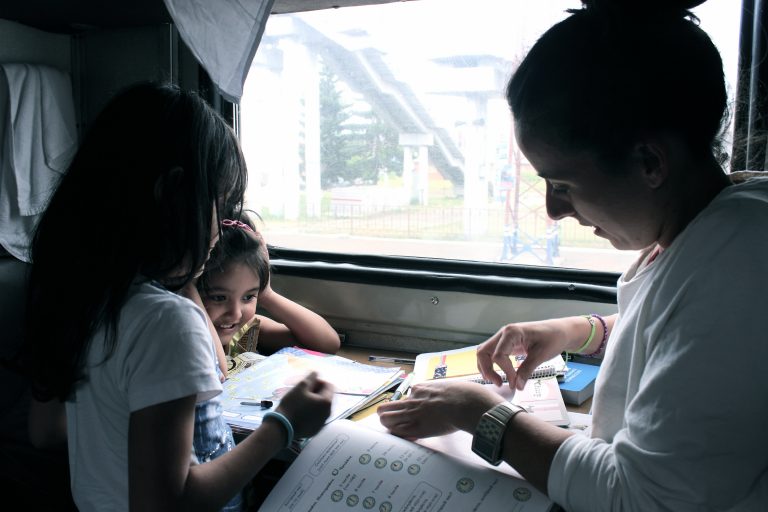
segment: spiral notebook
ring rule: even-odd
[[[476,355],[477,345],[464,348],[446,351],[420,354],[416,359],[414,369],[414,382],[439,379],[461,379],[486,384],[491,382],[482,378],[478,372]],[[566,362],[560,354],[538,366],[532,375],[531,379],[537,379],[556,376],[566,371]],[[511,356],[511,360],[514,368],[518,369],[525,356]],[[506,376],[497,365],[493,365],[495,369],[502,378],[503,382],[507,382]]]
[[[482,378],[478,372],[476,355],[477,345],[464,348],[439,352],[419,354],[416,358],[414,368],[414,383],[438,380],[461,380],[475,382],[487,385],[510,402],[524,406],[530,412],[553,425],[567,426],[570,422],[565,404],[561,395],[556,376],[566,371],[566,361],[559,355],[538,366],[523,390],[510,390],[508,386],[502,386],[498,388]],[[519,368],[525,356],[512,356],[510,359],[515,369]],[[502,378],[503,382],[507,382],[506,376],[499,367],[494,367]]]

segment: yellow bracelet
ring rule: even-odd
[[[591,326],[591,330],[589,336],[582,346],[573,353],[580,353],[587,348],[594,338],[596,331],[596,324],[594,318],[590,315],[586,315],[583,317],[587,319]]]

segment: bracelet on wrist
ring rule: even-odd
[[[579,354],[588,347],[594,338],[596,331],[596,324],[594,318],[590,315],[585,315],[584,317],[590,324],[591,328],[590,333],[588,337],[584,343],[575,351],[573,353]]]
[[[274,411],[267,411],[263,417],[263,421],[269,418],[273,418],[276,420],[282,425],[286,432],[286,442],[284,448],[290,447],[293,441],[294,435],[294,430],[292,425],[289,419],[284,415],[278,412]]]
[[[604,351],[608,337],[608,330],[607,323],[603,317],[597,314],[592,313],[594,314],[590,314],[590,317],[597,319],[601,324],[603,328],[603,334],[601,339],[601,343],[596,351],[590,354],[585,354],[584,357],[595,358],[601,356]]]

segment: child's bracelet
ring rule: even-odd
[[[590,333],[588,337],[584,343],[575,351],[572,353],[580,353],[587,348],[594,338],[596,331],[596,326],[595,321],[591,315],[585,315],[584,318],[590,323],[591,329]]]
[[[277,420],[283,426],[286,431],[287,438],[285,448],[287,448],[291,446],[294,436],[294,431],[293,427],[291,423],[286,416],[278,412],[273,411],[269,411],[264,414],[263,419],[264,420],[271,417]]]
[[[603,333],[602,337],[601,342],[597,350],[591,354],[588,354],[583,357],[595,358],[601,355],[605,348],[608,337],[608,329],[607,324],[604,318],[597,314],[592,314],[589,316],[599,320],[602,325],[603,329]]]

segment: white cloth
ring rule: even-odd
[[[48,66],[24,64],[1,64],[0,69],[0,186],[0,244],[16,258],[29,262],[28,248],[39,214],[44,210],[51,195],[77,148],[77,135],[71,81],[68,74]]]
[[[222,387],[211,362],[210,348],[212,343],[203,311],[188,300],[149,283],[133,286],[130,296],[122,310],[114,354],[103,362],[105,355],[103,331],[94,337],[87,355],[86,380],[77,387],[73,398],[66,405],[71,480],[74,499],[80,511],[128,510],[128,432],[130,413],[144,408],[195,394],[202,400],[210,398],[221,392]]]
[[[274,0],[165,0],[165,4],[182,38],[211,78],[223,96],[229,101],[239,103],[247,74],[266,25]]]
[[[768,278],[768,179],[756,179],[724,189],[649,266],[644,264],[648,251],[620,279],[618,285],[619,314],[597,382],[593,405],[593,439],[573,435],[557,451],[549,473],[548,495],[570,512],[764,510],[768,501],[768,437],[764,433],[768,415],[768,379],[764,377],[768,351],[766,328],[766,298]]]

